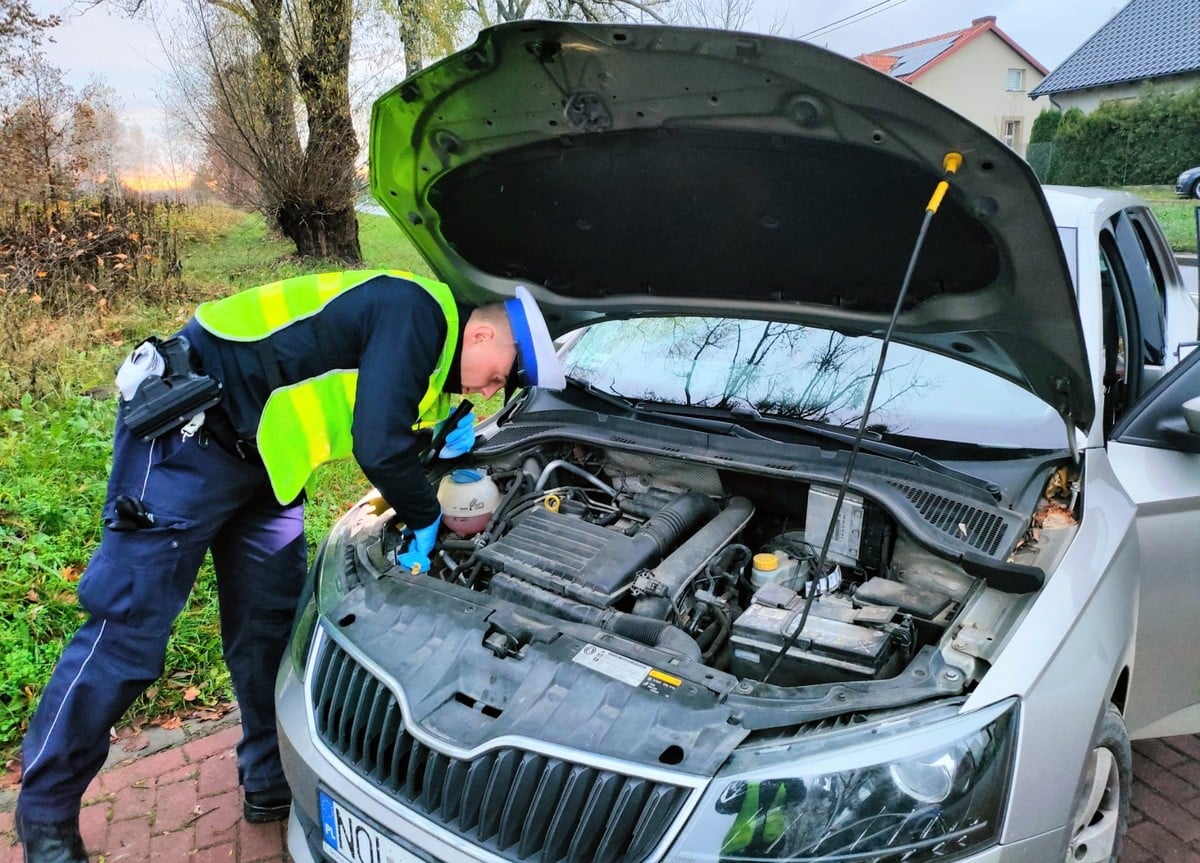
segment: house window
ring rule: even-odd
[[[1003,121],[1003,130],[1002,139],[1006,145],[1015,150],[1019,150],[1021,143],[1021,121],[1018,119],[1007,119]]]
[[[1025,70],[1021,68],[1011,68],[1007,70],[1006,83],[1006,90],[1010,92],[1019,92],[1024,91],[1024,76]]]

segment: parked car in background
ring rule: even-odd
[[[447,517],[432,572],[414,575],[394,565],[406,533],[376,492],[339,520],[321,548],[276,690],[282,750],[294,797],[287,841],[297,863],[395,860],[407,863],[700,863],[1117,861],[1132,795],[1130,738],[1200,732],[1200,649],[1193,617],[1200,595],[1200,353],[1184,354],[1198,315],[1150,209],[1127,193],[1039,186],[1026,163],[992,135],[903,84],[813,45],[738,33],[650,26],[523,21],[485,30],[473,45],[406,80],[374,106],[370,157],[373,192],[440,276],[475,303],[507,297],[528,284],[563,341],[567,389],[521,391],[480,429],[480,442],[464,464],[435,469]],[[944,177],[950,184],[917,258],[852,472],[851,445],[931,194]]]
[[[1188,169],[1182,172],[1177,179],[1174,190],[1179,195],[1186,197],[1200,198],[1200,166],[1196,166]]]

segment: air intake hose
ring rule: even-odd
[[[742,530],[755,511],[754,505],[746,497],[732,497],[726,507],[695,532],[650,572],[652,577],[666,589],[666,596],[643,596],[634,606],[633,612],[636,616],[666,620],[672,609],[673,601],[713,557]]]
[[[703,518],[711,518],[718,510],[717,505],[708,497],[695,492],[686,492],[675,497],[644,523],[634,535],[635,540],[647,539],[653,542],[660,558],[673,548],[683,535]]]

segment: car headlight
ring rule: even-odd
[[[319,548],[310,569],[298,605],[298,612],[294,622],[290,645],[291,658],[296,673],[302,675],[312,643],[320,612],[333,606],[349,591],[344,572],[346,553],[350,546],[344,517],[334,527]]]
[[[957,859],[996,842],[1007,797],[1016,729],[1015,699],[971,713],[892,732],[885,726],[846,734],[848,745],[830,748],[828,735],[818,741],[793,743],[764,753],[774,766],[746,770],[748,757],[733,762],[737,775],[719,776],[710,787],[667,857],[670,863],[765,861],[864,863],[919,863]]]

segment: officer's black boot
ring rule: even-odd
[[[266,823],[284,820],[289,816],[291,797],[290,789],[285,788],[251,792],[244,792],[243,814],[246,821],[252,823]]]
[[[40,822],[28,820],[18,814],[16,821],[16,831],[23,848],[25,863],[89,863],[79,829],[78,818],[54,822]]]

